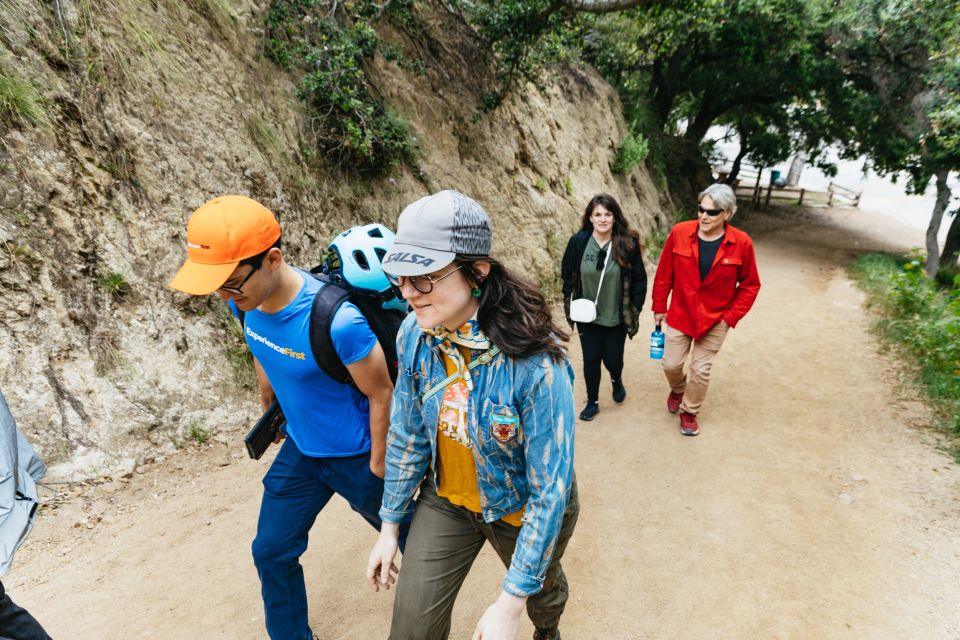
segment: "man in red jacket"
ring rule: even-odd
[[[699,195],[698,219],[679,223],[672,228],[663,248],[652,289],[652,306],[657,326],[666,320],[664,353],[662,363],[671,391],[667,400],[667,411],[680,414],[680,432],[693,437],[699,433],[697,415],[706,395],[713,359],[719,350],[729,328],[735,327],[751,308],[757,296],[760,286],[752,239],[745,233],[727,223],[736,211],[736,195],[728,185],[712,184]],[[693,346],[689,375],[684,375],[684,365]]]

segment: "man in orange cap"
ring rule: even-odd
[[[187,225],[187,260],[171,283],[172,288],[194,295],[206,295],[216,291],[238,316],[242,310],[245,338],[254,358],[264,410],[277,398],[287,419],[286,440],[263,480],[264,490],[253,553],[261,583],[267,630],[272,640],[311,640],[305,586],[299,558],[306,549],[309,530],[318,514],[336,492],[379,531],[384,469],[385,443],[393,387],[382,348],[363,314],[349,301],[341,305],[330,321],[330,334],[337,353],[355,384],[343,384],[328,376],[314,360],[309,337],[312,303],[323,282],[285,263],[281,249],[281,227],[272,213],[260,204],[243,196],[227,195],[209,201],[194,212]]]

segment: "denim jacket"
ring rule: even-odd
[[[556,545],[573,478],[574,433],[573,370],[566,360],[556,364],[546,353],[518,359],[500,353],[491,362],[472,369],[474,389],[469,395],[468,428],[476,464],[483,519],[489,523],[525,507],[521,532],[502,588],[507,592],[524,598],[540,591]],[[438,416],[443,394],[439,392],[423,402],[420,396],[448,376],[441,358],[417,325],[413,313],[402,324],[397,340],[400,371],[394,391],[386,453],[385,489],[380,517],[384,522],[397,523],[413,511],[412,499],[429,468],[436,468]]]

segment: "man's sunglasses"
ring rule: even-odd
[[[428,275],[404,276],[398,276],[387,273],[387,278],[390,283],[397,287],[402,287],[405,282],[409,282],[414,289],[423,294],[429,294],[432,290],[435,284],[463,268],[462,265],[441,276],[435,278]]]
[[[710,216],[715,216],[719,215],[725,211],[724,209],[709,209],[705,208],[701,205],[698,205],[698,211],[701,213],[705,213]]]
[[[236,287],[224,286],[219,287],[219,290],[232,295],[238,296],[242,296],[243,294],[242,288],[256,271],[263,265],[263,259],[262,259],[252,266],[252,268],[240,283]]]

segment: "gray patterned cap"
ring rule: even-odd
[[[452,190],[446,190],[420,199],[406,207],[399,217],[395,242],[382,260],[382,267],[386,273],[397,276],[425,275],[436,271],[452,263],[457,254],[474,255],[489,255],[492,243],[492,226],[488,215],[480,205],[468,196]]]

